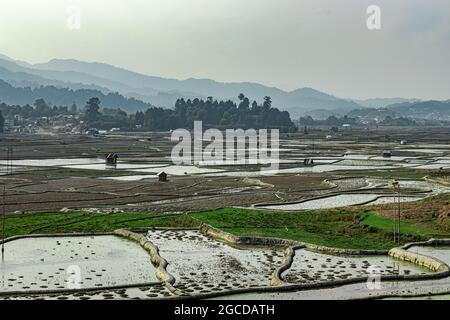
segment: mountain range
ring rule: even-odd
[[[155,106],[172,107],[178,98],[205,98],[209,96],[223,100],[230,99],[236,102],[238,94],[243,93],[251,100],[262,101],[264,96],[271,96],[274,106],[290,112],[291,116],[296,117],[309,110],[320,109],[328,109],[351,110],[361,106],[350,99],[343,99],[309,88],[303,88],[292,91],[285,91],[277,88],[249,82],[237,83],[225,83],[207,79],[197,79],[191,78],[183,80],[171,79],[146,75],[102,63],[85,62],[69,59],[53,59],[46,63],[34,64],[15,60],[0,54],[0,78],[15,87],[27,87],[36,88],[42,86],[52,86],[74,90],[83,89],[99,90],[104,94],[116,92],[127,98],[134,98]],[[128,106],[124,105],[123,110],[130,111]],[[4,101],[10,103],[17,103],[14,101]]]
[[[33,64],[13,59],[0,54],[0,79],[5,83],[0,83],[0,101],[11,104],[33,103],[35,97],[42,94],[41,98],[53,104],[70,105],[74,103],[83,105],[86,95],[97,94],[102,101],[102,107],[120,108],[128,112],[143,110],[151,106],[157,106],[169,108],[173,107],[177,99],[182,97],[186,99],[214,97],[219,100],[229,100],[237,101],[239,93],[243,93],[251,100],[262,101],[264,96],[270,96],[275,107],[288,111],[293,119],[297,118],[302,115],[317,115],[323,117],[330,115],[343,115],[355,110],[378,108],[394,108],[399,114],[408,113],[407,109],[418,104],[419,109],[425,105],[430,106],[423,112],[415,111],[414,114],[423,117],[431,117],[437,112],[433,108],[442,108],[436,103],[432,104],[412,98],[382,98],[362,100],[344,99],[310,88],[302,88],[291,91],[287,91],[257,83],[245,82],[224,83],[208,79],[197,79],[191,78],[183,80],[172,79],[142,74],[107,64],[95,62],[86,62],[70,59],[54,59],[45,63]],[[444,110],[448,107],[445,103]],[[21,95],[26,91],[26,95]]]

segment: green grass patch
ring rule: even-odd
[[[432,237],[449,236],[449,234],[443,231],[439,230],[428,224],[407,220],[403,220],[405,221],[400,221],[400,230],[402,234],[413,236],[428,237],[426,238]],[[362,221],[365,225],[389,232],[392,232],[394,228],[394,223],[393,219],[388,218],[379,216],[372,212],[364,214]]]
[[[85,232],[108,232],[121,228],[180,227],[198,227],[202,222],[238,236],[253,236],[272,237],[295,240],[325,246],[340,248],[369,249],[389,249],[398,245],[393,242],[392,232],[393,228],[393,222],[390,218],[381,217],[368,210],[355,210],[348,209],[320,211],[298,212],[283,212],[230,208],[178,215],[145,214],[141,213],[123,213],[103,214],[80,211],[65,213],[48,213],[24,215],[12,215],[7,217],[6,224],[6,236],[16,235]],[[402,221],[401,228],[402,236],[401,243],[428,239],[432,237],[449,237],[450,235],[440,230],[434,220],[430,218],[430,221],[421,222],[409,220]]]
[[[211,211],[195,213],[191,215],[205,223],[239,236],[255,236],[274,237],[301,241],[326,246],[344,248],[360,248],[371,249],[390,248],[394,246],[387,231],[381,230],[371,230],[360,223],[364,213],[343,210],[329,211],[295,212],[274,212],[229,208]]]
[[[128,213],[101,214],[79,211],[66,213],[48,213],[21,215],[13,215],[7,216],[6,223],[6,237],[17,235],[38,234],[71,233],[80,232],[110,232],[120,228],[146,227],[197,227],[200,223],[187,215],[165,216],[154,214]]]
[[[315,244],[341,248],[370,249],[388,249],[396,246],[392,239],[393,221],[388,218],[379,217],[375,213],[368,211],[337,210],[300,212],[276,212],[229,208],[217,210],[195,213],[191,216],[205,223],[239,236],[255,236],[274,237],[301,241]],[[450,235],[430,225],[407,221],[403,221],[401,225],[402,239],[403,243],[411,241],[422,240],[437,236],[442,237]]]

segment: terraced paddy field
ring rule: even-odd
[[[285,212],[239,208],[226,208],[186,213],[147,213],[116,211],[101,209],[95,209],[33,214],[10,214],[6,220],[6,236],[24,235],[40,233],[47,234],[81,232],[111,232],[120,228],[141,228],[164,227],[197,228],[204,223],[239,236],[258,236],[282,238],[339,248],[374,249],[387,249],[395,246],[392,236],[393,222],[392,214],[396,207],[393,203],[374,206],[357,206],[351,208]],[[401,224],[402,234],[402,242],[425,240],[432,237],[442,237],[450,236],[450,229],[445,216],[450,194],[440,194],[417,201],[403,204],[404,217]]]
[[[103,239],[109,245],[104,249],[108,253],[106,261],[111,261],[120,269],[115,278],[110,278],[108,268],[99,269],[110,284],[116,283],[120,288],[95,291],[96,285],[86,280],[87,292],[54,292],[38,294],[40,299],[150,299],[171,298],[178,295],[218,295],[244,289],[249,290],[271,286],[274,273],[287,258],[283,247],[259,246],[233,247],[203,234],[196,230],[149,230],[145,237],[158,247],[159,253],[168,263],[166,270],[176,279],[172,286],[179,291],[175,293],[159,285],[137,285],[142,280],[156,282],[155,268],[150,264],[148,254],[131,241],[119,239],[120,245],[108,239],[112,236],[94,237],[85,237],[90,240]],[[275,229],[277,237],[316,244],[345,248],[390,248],[396,245],[389,240],[389,220],[369,213],[353,211],[291,213],[267,212],[239,209],[223,209],[213,211],[171,216],[149,214],[144,217],[140,214],[80,212],[24,216],[7,218],[17,229],[10,228],[21,234],[40,224],[39,218],[48,223],[50,218],[56,221],[66,219],[72,214],[77,220],[53,230],[54,224],[46,224],[46,232],[75,232],[123,227],[141,228],[164,227],[192,227],[207,223],[236,235],[247,236],[258,230],[260,236],[274,236]],[[370,275],[374,266],[383,275],[406,276],[430,274],[430,271],[408,263],[395,260],[385,255],[352,257],[338,256],[297,249],[292,264],[281,275],[281,279],[288,285],[318,284],[336,280],[361,279]],[[18,279],[17,284],[25,286],[30,282],[53,288],[52,276],[56,278],[58,270],[50,269],[59,264],[51,259],[56,252],[62,261],[60,269],[68,268],[66,264],[86,264],[87,271],[83,271],[83,277],[96,279],[90,272],[102,264],[102,251],[84,241],[84,237],[68,238],[45,238],[48,244],[35,244],[39,249],[29,246],[31,253],[17,249],[19,256],[29,257],[30,263],[43,266],[47,271],[31,275],[19,268],[11,267],[12,273],[4,276]],[[413,238],[426,239],[430,233],[440,233],[430,224],[426,227],[419,224],[420,228],[404,225],[403,242]],[[347,235],[338,230],[346,230],[346,225],[336,226],[337,221],[347,220],[348,226],[353,225],[355,219],[363,222],[361,230]],[[295,290],[290,292],[277,292],[265,293],[264,297],[273,298],[277,294],[281,297],[308,298],[307,293]],[[3,296],[8,299],[32,299],[37,294],[26,294],[27,288],[22,288],[23,293]],[[426,289],[431,282],[440,284],[436,287],[444,291],[447,281],[443,279],[422,281]],[[120,249],[123,241],[131,258],[112,254]],[[340,290],[336,289],[307,290],[314,298],[325,290]],[[74,254],[83,251],[83,247],[87,256],[83,256],[80,263]],[[243,297],[260,298],[261,293],[249,293]],[[348,285],[343,285],[344,297],[352,297],[350,293],[344,294]],[[144,275],[149,278],[132,278],[128,272],[135,276]],[[130,268],[130,262],[134,259],[137,269]],[[367,234],[364,225],[375,229]],[[250,227],[242,229],[244,219],[251,222],[244,223]],[[291,227],[287,228],[285,222],[289,219]],[[38,258],[44,257],[44,261],[34,261]],[[330,233],[333,225],[336,233]],[[407,236],[411,229],[416,232]],[[117,264],[113,258],[121,259]],[[292,226],[298,229],[292,233]],[[406,289],[413,282],[407,282]],[[47,260],[50,266],[45,268]],[[101,219],[94,223],[94,218]]]
[[[9,299],[163,299],[179,298],[179,294],[192,295],[222,294],[231,290],[249,290],[272,286],[275,272],[286,262],[286,246],[232,246],[196,230],[204,223],[236,237],[270,237],[302,244],[325,246],[336,249],[369,250],[388,250],[408,242],[425,241],[431,238],[450,238],[449,208],[450,172],[449,130],[431,128],[426,130],[342,132],[325,139],[325,132],[312,130],[309,135],[293,134],[281,136],[279,151],[280,158],[255,165],[234,164],[218,161],[179,166],[171,163],[170,154],[173,146],[169,133],[121,133],[98,137],[67,135],[27,136],[2,136],[0,147],[15,146],[11,173],[4,154],[0,154],[0,183],[5,185],[6,236],[69,233],[101,233],[123,228],[144,230],[148,240],[158,246],[162,257],[168,261],[167,271],[175,277],[175,283],[167,285],[157,278],[149,254],[135,243],[115,237],[105,242],[81,237],[78,243],[68,243],[66,238],[38,238],[35,243],[6,248],[7,258],[17,260],[3,269],[3,290],[14,294],[0,296]],[[371,267],[378,266],[384,275],[402,276],[429,275],[431,271],[392,259],[386,255],[338,256],[296,248],[293,264],[280,274],[285,286],[321,284],[329,280],[349,280],[366,276]],[[340,285],[336,288],[282,292],[248,293],[241,297],[306,299],[311,298],[362,298],[396,294],[444,294],[450,290],[446,279],[411,281],[386,281],[377,293],[365,290],[365,283]],[[65,271],[70,263],[80,264],[86,292],[51,292],[66,285]],[[401,188],[401,231],[400,244],[393,241],[393,217],[397,193],[391,188],[394,179],[399,181]],[[425,246],[420,253],[446,260],[446,248],[432,250]],[[116,166],[105,165],[104,154],[117,152],[120,160]],[[156,174],[165,170],[169,175],[167,183],[158,181]],[[260,172],[271,163],[279,165],[279,170]],[[392,157],[386,159],[380,155],[385,148],[392,150]],[[314,159],[314,166],[304,166],[304,159]],[[192,230],[155,230],[168,227]],[[404,146],[397,143],[401,138],[410,141]],[[48,293],[30,294],[31,290],[44,290]],[[16,255],[8,255],[13,248]]]
[[[177,298],[162,284],[153,284],[155,285],[148,286],[112,289],[100,289],[78,292],[75,291],[71,292],[58,292],[48,293],[30,294],[26,292],[19,294],[0,295],[0,300],[133,300],[156,299],[164,299]]]
[[[376,273],[382,275],[398,275],[425,274],[431,272],[424,268],[420,268],[411,263],[407,263],[384,256],[365,256],[355,257],[335,256],[312,252],[300,249],[296,250],[293,262],[290,268],[282,274],[283,279],[289,283],[303,284],[324,282],[332,280],[344,280],[358,278],[365,278]]]
[[[244,298],[270,299],[284,297],[297,298],[309,294],[316,298],[328,290],[338,290],[337,288],[295,291],[295,289],[283,290],[283,284],[277,284],[279,291],[271,281],[276,270],[286,261],[286,252],[279,247],[273,247],[265,245],[257,246],[234,247],[207,236],[196,230],[168,230],[150,230],[145,236],[157,247],[159,253],[168,263],[164,268],[175,278],[173,283],[176,293],[160,282],[142,283],[133,282],[132,277],[140,273],[156,276],[155,269],[149,266],[148,261],[139,261],[139,270],[133,268],[132,258],[122,257],[121,270],[110,270],[102,269],[103,276],[111,279],[111,271],[118,281],[109,283],[114,287],[90,286],[86,280],[90,280],[92,270],[88,271],[83,269],[81,273],[81,288],[62,288],[56,291],[52,286],[53,276],[60,277],[58,272],[47,274],[41,271],[35,275],[25,272],[17,277],[20,283],[31,281],[45,283],[50,287],[37,290],[5,290],[0,292],[0,299],[33,299],[60,300],[71,299],[75,300],[106,299],[164,299],[181,298],[193,295],[198,297],[221,296],[226,293],[225,299]],[[434,274],[430,270],[383,255],[369,256],[364,255],[354,256],[339,256],[314,252],[303,249],[296,249],[294,259],[285,271],[281,273],[281,278],[285,285],[320,284],[331,287],[337,287],[335,281],[351,279],[364,283],[367,277],[376,274],[395,276],[428,275]],[[112,236],[98,236],[94,237],[56,237],[56,246],[70,247],[76,249],[81,249],[70,244],[75,240],[79,246],[87,238],[91,240],[90,244],[100,241],[109,241],[109,246],[115,246],[109,250],[116,251],[120,249],[114,241],[118,239]],[[437,282],[442,287],[449,284],[445,278],[436,280],[410,281],[404,279],[405,285],[424,284],[425,289],[430,282]],[[114,262],[110,256],[108,261],[101,257],[89,265],[88,270],[97,267],[105,261]],[[137,262],[136,252],[128,251]],[[44,270],[47,266],[42,263],[35,263]],[[136,280],[155,280],[151,276]],[[362,295],[369,293],[361,289],[357,294]],[[39,255],[48,261],[45,251]],[[248,293],[232,295],[244,289]],[[122,240],[129,245],[138,246],[127,240]],[[102,251],[95,247],[89,253]],[[41,248],[46,249],[46,243],[39,243]],[[340,284],[345,295],[346,285]],[[69,261],[74,264],[79,265],[79,261]],[[446,246],[437,250],[447,250]],[[54,252],[51,244],[48,249]],[[263,288],[272,288],[268,292]],[[101,274],[98,270],[97,277]]]
[[[295,204],[287,204],[267,206],[261,208],[272,210],[294,211],[309,210],[326,209],[339,207],[343,207],[376,203],[376,204],[387,203],[392,203],[398,200],[396,197],[385,197],[381,194],[343,194],[339,195],[324,198],[320,198]],[[402,197],[400,201],[405,202],[422,199],[419,197]]]
[[[450,277],[446,276],[437,279],[433,279],[416,281],[394,281],[384,280],[380,282],[380,288],[375,290],[372,289],[365,283],[348,284],[332,288],[324,288],[322,289],[281,292],[247,293],[232,295],[221,297],[221,299],[258,300],[271,300],[275,299],[286,300],[337,300],[360,299],[415,299],[448,300],[450,292]],[[449,263],[450,251],[448,246],[428,246],[416,245],[407,250],[409,251],[422,254],[439,259],[445,263]],[[423,273],[420,267],[415,266],[413,268]],[[404,263],[393,259],[393,264]]]
[[[97,236],[93,237],[82,236],[78,237],[52,237],[24,238],[10,241],[5,244],[5,260],[0,262],[0,293],[11,291],[41,291],[70,289],[70,275],[80,275],[79,287],[84,289],[116,286],[159,282],[155,276],[153,267],[150,262],[148,254],[137,245],[133,243],[114,236]]]
[[[148,232],[147,238],[159,248],[159,254],[168,261],[167,271],[174,276],[176,280],[174,286],[186,294],[199,294],[233,290],[238,289],[269,286],[272,274],[280,266],[283,256],[283,250],[267,247],[263,248],[247,247],[238,248],[229,246],[223,243],[205,236],[198,231],[170,231],[154,231]]]
[[[416,245],[418,246],[413,246],[408,249],[408,251],[416,253],[427,256],[431,256],[436,258],[444,262],[445,263],[450,265],[450,246],[424,246]]]
[[[352,192],[368,199],[370,183],[354,184],[355,178],[380,177],[391,179],[412,179],[419,181],[428,175],[436,175],[437,180],[445,182],[449,174],[442,174],[450,165],[446,160],[450,155],[448,139],[441,129],[433,128],[427,134],[421,131],[405,132],[410,145],[403,146],[394,141],[386,141],[386,134],[395,139],[396,132],[346,132],[337,134],[331,139],[325,139],[325,135],[318,130],[308,135],[293,134],[282,136],[279,149],[280,158],[258,164],[229,164],[225,161],[201,162],[195,165],[173,165],[169,157],[174,143],[170,141],[170,133],[121,133],[98,137],[70,135],[5,135],[0,142],[0,147],[14,145],[13,175],[8,175],[8,165],[4,154],[0,154],[0,183],[7,185],[5,210],[10,213],[56,211],[64,208],[81,209],[95,207],[117,208],[135,212],[180,212],[206,210],[233,206],[248,207],[261,203],[304,201],[335,192]],[[337,195],[336,201],[332,200],[328,208],[350,204],[359,204],[359,200],[345,195]],[[120,158],[116,166],[105,165],[104,155],[115,151]],[[156,174],[164,170],[169,176],[168,183],[159,183]],[[348,183],[341,181],[335,186],[324,184],[324,180],[338,179],[348,177]],[[393,149],[393,156],[387,159],[379,156],[384,149]],[[313,166],[303,165],[305,159],[315,160]],[[392,193],[388,184],[384,183],[383,193]],[[279,165],[279,171],[269,168],[270,163]],[[389,202],[393,197],[384,197],[379,202]],[[417,147],[422,152],[414,152],[413,146]],[[233,187],[240,192],[230,192]],[[436,137],[437,141],[431,140],[430,136]],[[294,206],[293,210],[303,210]]]

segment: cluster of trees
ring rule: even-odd
[[[310,116],[300,117],[299,122],[301,126],[342,126],[343,124],[347,124],[354,125],[358,124],[358,119],[356,118],[349,117],[346,115],[342,117],[330,116],[324,120],[316,120],[314,119]]]
[[[377,122],[374,120],[367,122],[362,123],[358,117],[350,117],[346,115],[342,117],[331,116],[324,120],[315,120],[310,116],[300,117],[299,122],[300,126],[342,126],[343,124],[358,125],[365,125],[392,126],[418,126],[419,124],[414,120],[404,117],[395,117],[387,116],[381,121]]]
[[[140,112],[136,113],[135,120],[147,130],[169,130],[179,128],[192,128],[194,121],[199,120],[203,121],[203,127],[213,127],[221,129],[228,128],[241,128],[245,129],[252,128],[256,129],[265,128],[278,128],[282,132],[286,132],[295,130],[295,126],[291,120],[288,112],[279,110],[272,107],[272,101],[270,97],[266,96],[262,104],[258,104],[255,100],[251,104],[249,99],[243,93],[238,96],[240,102],[237,104],[230,100],[226,101],[218,101],[209,96],[206,100],[200,99],[177,99],[174,109],[150,108],[144,113]]]
[[[418,124],[417,122],[411,119],[404,117],[395,118],[388,116],[384,119],[384,120],[378,123],[379,125],[384,126],[417,126]]]
[[[89,128],[110,129],[115,127],[123,129],[133,129],[137,127],[151,131],[166,131],[179,128],[192,128],[195,120],[202,120],[204,127],[213,127],[221,129],[230,128],[256,129],[265,128],[278,128],[282,133],[296,130],[295,126],[291,120],[288,112],[279,110],[272,107],[272,99],[266,95],[262,104],[258,104],[255,100],[251,104],[248,98],[241,94],[239,94],[239,105],[230,100],[226,101],[218,101],[210,97],[205,100],[201,99],[177,99],[174,109],[168,109],[153,107],[149,108],[144,112],[140,111],[129,115],[124,111],[120,109],[105,108],[101,109],[101,100],[97,97],[91,97],[81,111],[81,117]],[[26,119],[64,115],[76,115],[79,111],[75,103],[69,108],[65,106],[50,106],[44,99],[40,98],[34,102],[32,106],[27,104],[23,106],[0,104],[0,112],[7,118],[12,119],[18,115]]]
[[[80,106],[84,105],[86,101],[93,97],[98,97],[102,102],[103,106],[111,108],[116,108],[120,106],[129,112],[134,112],[137,110],[144,110],[152,105],[133,98],[128,98],[116,92],[104,93],[98,90],[88,89],[80,89],[74,90],[67,88],[61,88],[53,86],[42,86],[34,88],[28,87],[14,87],[10,84],[0,79],[0,96],[3,102],[10,104],[17,104],[22,105],[31,104],[38,99],[45,99],[46,101],[50,101],[55,105],[59,105],[70,106],[75,103]]]
[[[36,100],[32,105],[26,104],[22,106],[18,105],[9,105],[5,103],[0,103],[0,110],[5,117],[11,119],[15,116],[18,115],[24,118],[29,119],[44,117],[51,117],[59,115],[73,115],[77,113],[77,108],[76,104],[72,104],[70,108],[66,106],[51,106],[43,99],[41,98]]]
[[[118,109],[105,108],[100,111],[100,104],[101,102],[99,98],[95,97],[90,98],[86,104],[84,111],[84,119],[87,125],[92,128],[103,129],[119,128],[126,129],[130,129],[135,128],[136,124],[139,124],[135,120],[135,115],[128,115],[124,110]]]
[[[4,128],[5,120],[3,116],[1,110],[0,112],[0,133],[3,133],[4,132]]]

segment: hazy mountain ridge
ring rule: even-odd
[[[410,102],[417,102],[421,101],[421,100],[413,98],[403,98],[398,97],[394,98],[374,98],[362,100],[354,100],[355,102],[364,107],[371,108],[384,108],[389,106],[395,104]]]
[[[360,120],[365,121],[381,121],[385,119],[386,117],[397,118],[402,117],[401,113],[399,113],[393,110],[386,108],[367,108],[365,109],[357,109],[353,110],[346,114],[349,117],[362,119]]]
[[[0,80],[0,102],[12,105],[23,105],[28,104],[32,105],[35,100],[42,98],[47,102],[59,106],[70,106],[74,103],[79,107],[84,107],[87,101],[92,97],[98,97],[101,101],[101,107],[125,109],[130,112],[148,109],[151,105],[132,98],[127,98],[117,93],[111,93],[105,94],[99,90],[87,89],[82,89],[74,90],[66,88],[60,88],[53,86],[42,86],[33,88],[29,87],[14,87],[7,82]]]
[[[447,118],[449,110],[448,101],[422,101],[412,98],[378,98],[362,100],[344,99],[307,87],[289,91],[256,83],[246,82],[225,83],[207,79],[190,78],[182,80],[145,75],[103,63],[93,62],[86,62],[70,59],[53,59],[46,63],[34,64],[15,60],[0,54],[0,78],[10,84],[13,92],[9,95],[9,103],[33,103],[29,100],[37,92],[46,93],[45,99],[55,104],[72,104],[69,98],[61,98],[63,92],[79,103],[86,93],[95,94],[105,99],[103,107],[119,107],[128,112],[145,109],[150,105],[173,107],[178,98],[192,99],[196,98],[205,99],[210,96],[216,99],[238,101],[237,96],[242,93],[251,100],[261,101],[264,96],[271,96],[274,107],[290,112],[292,120],[302,115],[311,115],[324,119],[331,115],[337,116],[344,115],[359,117],[368,121],[382,119],[387,116],[432,119],[437,119],[442,116]],[[25,87],[30,87],[33,93],[28,95],[28,99],[21,99],[16,93]],[[41,86],[52,86],[51,90],[36,90]],[[4,83],[2,94],[7,94]],[[48,96],[49,92],[53,92],[55,96]],[[4,97],[0,96],[0,100],[6,101]],[[56,89],[62,90],[58,94]]]
[[[421,119],[440,120],[450,120],[450,100],[444,101],[431,100],[429,101],[422,101],[414,103],[403,103],[391,105],[387,107],[387,108],[400,114],[406,117],[413,118]]]
[[[34,79],[44,85],[48,83],[53,83],[62,87],[70,88],[74,85],[78,85],[82,84],[91,89],[100,89],[105,92],[115,91],[119,92],[129,90],[133,90],[134,88],[112,80],[103,78],[97,76],[75,71],[42,70],[19,65],[12,61],[0,58],[0,67],[18,75],[26,76],[30,79],[32,75],[40,78]]]
[[[346,115],[350,117],[358,118],[364,121],[382,121],[387,117],[396,118],[400,118],[400,117],[419,120],[419,119],[426,120],[446,121],[450,121],[450,101],[441,101],[429,100],[431,101],[407,102],[393,104],[383,108],[372,108],[356,109],[349,112]]]
[[[171,79],[145,75],[117,67],[101,63],[91,63],[74,60],[53,59],[47,63],[35,65],[37,69],[64,71],[75,71],[110,79],[135,87],[137,90],[120,93],[127,94],[132,93],[142,99],[146,99],[153,104],[161,106],[172,106],[176,99],[182,97],[187,98],[196,97],[205,98],[209,96],[222,100],[230,99],[236,101],[239,93],[243,93],[251,100],[260,100],[265,96],[271,96],[275,106],[281,109],[289,111],[292,117],[297,117],[306,110],[321,109],[343,109],[350,110],[361,106],[353,101],[338,98],[310,88],[302,88],[290,92],[256,83],[245,82],[237,83],[225,83],[207,79],[200,79],[190,78],[183,80]],[[148,87],[158,92],[151,95],[145,92]]]
[[[112,91],[107,88],[94,85],[87,85],[82,83],[72,82],[67,82],[56,80],[49,79],[36,75],[20,71],[16,72],[11,71],[8,69],[0,66],[0,79],[5,81],[15,87],[26,87],[37,88],[41,86],[54,86],[60,88],[69,88],[73,90],[80,89],[89,89],[98,90],[106,94]]]

